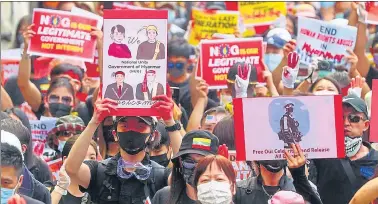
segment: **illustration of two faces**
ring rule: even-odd
[[[115,83],[109,84],[106,89],[104,97],[109,98],[115,100],[134,100],[134,91],[132,86],[124,82],[125,78],[125,73],[121,71],[114,72]],[[156,81],[156,71],[152,70],[146,71],[145,81],[137,85],[135,99],[140,100],[151,100],[155,96],[164,94],[164,89],[162,85]],[[147,86],[143,92],[143,85]]]
[[[146,32],[147,40],[138,45],[137,53],[136,58],[138,60],[157,60],[165,58],[165,45],[161,42],[156,39],[157,35],[158,35],[158,31],[157,27],[153,25],[148,25],[150,26],[145,26],[141,28],[138,32],[145,30]],[[118,58],[132,58],[132,54],[129,48],[126,44],[123,44],[123,42],[126,37],[125,33],[126,33],[125,27],[121,25],[116,25],[111,28],[111,32],[110,36],[113,42],[109,47],[108,51],[108,55]]]

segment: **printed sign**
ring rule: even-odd
[[[2,76],[1,81],[2,79],[2,84],[5,84],[8,78],[15,75],[18,75],[19,65],[19,63],[21,59],[21,49],[17,49],[1,50],[1,68]]]
[[[34,152],[37,156],[41,156],[42,155],[44,151],[45,145],[47,139],[48,133],[51,129],[55,127],[55,125],[57,118],[55,118],[41,117],[41,120],[30,120],[31,131],[33,144],[33,148]]]
[[[232,39],[210,40],[202,40],[200,45],[201,51],[201,70],[202,78],[209,84],[209,88],[216,89],[223,88],[227,88],[227,74],[229,69],[237,62],[241,61],[252,64],[252,65],[259,66],[260,59],[262,56],[262,38],[247,38],[245,39]]]
[[[369,138],[371,142],[378,142],[378,104],[378,79],[374,79],[373,81],[372,88],[372,94],[370,108],[371,108],[370,125],[370,138]]]
[[[152,98],[158,95],[164,95],[166,90],[167,56],[167,20],[168,14],[166,10],[145,10],[142,12],[139,10],[130,10],[127,12],[120,10],[104,10],[104,55],[102,83],[102,97],[113,99],[118,101],[118,108],[124,109],[113,114],[120,115],[158,115],[150,107],[154,102]]]
[[[98,65],[98,53],[97,49],[94,56],[94,60],[91,62],[85,62],[86,69],[86,73],[88,77],[91,77],[96,78],[100,77],[100,67]]]
[[[377,25],[378,25],[378,2],[369,2],[371,3],[367,3],[365,4],[369,4],[369,11],[366,16],[366,23]]]
[[[236,174],[236,181],[245,180],[252,176],[252,171],[250,167],[247,163],[246,161],[236,161],[236,151],[232,150],[229,150],[229,159],[231,162]]]
[[[284,148],[293,153],[289,144],[299,143],[305,155],[308,159],[321,158],[345,158],[343,118],[342,113],[342,98],[339,94],[338,96],[308,96],[264,98],[238,98],[233,100],[235,125],[235,142],[237,154],[237,160],[241,161],[260,160],[272,160],[285,159],[284,154]],[[319,111],[319,107],[322,107],[322,111]]]
[[[298,30],[297,47],[297,51],[300,55],[300,62],[305,65],[310,65],[312,61],[315,57],[319,57],[325,60],[330,61],[335,65],[333,66],[344,65],[347,69],[348,67],[346,63],[345,57],[349,55],[346,50],[347,48],[354,49],[356,43],[357,29],[356,27],[348,26],[343,26],[328,22],[304,17],[298,17]]]
[[[103,18],[100,16],[86,10],[78,8],[79,7],[74,7],[71,9],[71,13],[79,15],[85,15],[87,17],[97,20],[97,25],[96,27],[101,30],[102,28],[103,22]]]
[[[275,21],[281,16],[286,16],[287,13],[286,2],[238,2],[238,9],[243,19],[245,25],[264,25],[271,24]]]
[[[229,34],[234,34],[238,30],[239,24],[239,12],[235,11],[205,11],[197,9],[192,9],[192,27],[190,31],[189,38],[188,42],[193,45],[198,45],[201,39],[211,39],[214,33]]]
[[[53,180],[54,181],[60,180],[59,179],[59,173],[60,169],[63,164],[62,158],[60,158],[50,161],[48,161],[47,164],[49,167],[52,174]]]
[[[93,19],[90,17],[83,16],[69,12],[44,9],[34,9],[33,16],[33,23],[36,25],[32,28],[36,34],[30,41],[30,44],[28,48],[28,53],[32,55],[36,55],[57,58],[70,58],[89,62],[93,60],[94,53],[96,45],[96,39],[90,35],[92,25],[93,26],[97,26],[97,20]]]

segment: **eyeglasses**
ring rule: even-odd
[[[178,69],[183,69],[184,68],[186,63],[182,62],[175,62],[177,63],[172,62],[168,62],[168,69],[172,69],[176,67]]]
[[[60,131],[59,133],[58,131],[56,135],[58,136],[69,137],[73,135],[74,135],[74,133],[70,131]]]
[[[358,123],[362,120],[364,120],[363,117],[362,117],[358,115],[353,114],[349,114],[347,117],[349,122],[354,123]],[[345,115],[344,118],[345,120]]]
[[[64,104],[66,105],[70,105],[73,100],[73,98],[68,96],[62,96],[62,97],[52,94],[49,97],[49,102],[52,103],[59,103],[60,101]]]

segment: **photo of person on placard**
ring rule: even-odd
[[[115,78],[115,83],[109,84],[106,89],[105,93],[104,98],[109,98],[115,100],[133,100],[134,98],[133,87],[130,85],[124,82],[125,77],[125,73],[122,71],[118,71],[112,74],[113,75],[111,76]]]
[[[143,82],[138,84],[136,90],[136,99],[141,100],[152,100],[153,97],[157,95],[164,95],[164,90],[163,85],[157,82],[156,81],[156,71],[154,70],[149,70],[147,71],[146,71]]]
[[[294,110],[294,105],[293,103],[289,103],[284,106],[284,107],[286,111],[282,117],[281,116],[280,125],[281,130],[278,134],[280,140],[284,141],[285,144],[287,144],[287,147],[290,147],[290,144],[294,144],[301,141],[302,134],[299,130],[299,123],[296,119],[295,121],[293,114]]]
[[[165,46],[163,43],[156,39],[157,35],[158,35],[158,31],[157,27],[153,25],[148,25],[150,26],[145,26],[138,31],[138,33],[143,30],[146,30],[146,35],[149,39],[146,41],[141,43],[138,47],[136,59],[149,60],[156,60],[165,59]]]
[[[122,43],[125,38],[125,28],[121,25],[117,25],[112,27],[110,36],[113,41],[112,45],[111,43],[108,50],[108,55],[111,56],[118,58],[130,58],[132,57],[131,52],[127,45]]]

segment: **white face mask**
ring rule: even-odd
[[[362,137],[357,137],[353,138],[346,136],[345,137],[344,141],[345,143],[345,152],[347,157],[351,157],[357,154],[357,153],[361,147],[362,143]]]
[[[198,201],[199,201],[203,204],[230,204],[232,201],[232,196],[230,184],[227,182],[210,181],[210,182],[198,185],[197,188],[198,192],[197,193]]]
[[[337,95],[338,93],[331,91],[325,90],[321,90],[323,91],[316,91],[312,93],[315,95]]]
[[[66,142],[67,141],[63,141],[59,140],[58,143],[59,141],[58,147],[58,149],[61,153],[63,150],[64,146]]]

